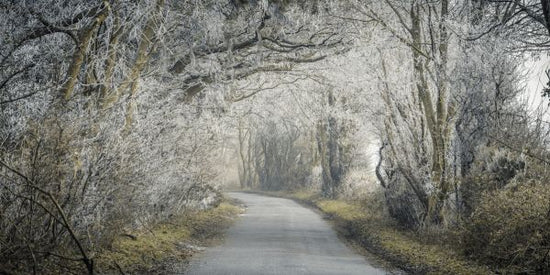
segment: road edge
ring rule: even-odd
[[[375,224],[376,223],[360,216],[344,217],[343,213],[336,211],[328,211],[322,206],[323,202],[336,201],[346,204],[344,200],[327,200],[318,195],[311,193],[307,196],[302,192],[281,192],[245,190],[240,192],[250,193],[289,199],[318,212],[331,224],[342,240],[369,260],[379,263],[392,274],[400,274],[404,273],[417,274],[495,274],[487,267],[468,260],[452,252],[443,253],[447,248],[433,244],[425,244],[415,239],[411,234],[401,231],[394,226],[385,223]]]

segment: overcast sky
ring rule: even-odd
[[[529,76],[526,83],[526,94],[524,99],[529,106],[531,110],[535,110],[538,106],[542,104],[546,104],[546,108],[550,99],[546,98],[542,98],[541,96],[543,88],[548,81],[548,78],[545,73],[545,69],[550,69],[550,57],[546,56],[543,56],[537,60],[533,59],[533,60],[525,63],[525,68]],[[548,114],[546,117],[548,118]]]

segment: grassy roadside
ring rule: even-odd
[[[187,213],[166,223],[159,224],[150,229],[119,236],[114,242],[111,249],[103,251],[96,256],[96,263],[99,273],[111,273],[116,272],[121,274],[150,273],[165,273],[166,267],[172,263],[188,262],[191,256],[204,246],[220,239],[224,231],[231,225],[242,209],[233,201],[224,200],[219,206],[205,211],[196,211]]]
[[[274,196],[289,198],[309,206],[316,208],[325,214],[334,223],[336,228],[344,238],[389,262],[404,271],[417,274],[494,274],[489,268],[466,259],[454,248],[452,243],[446,243],[440,240],[435,241],[431,238],[400,229],[396,225],[377,214],[371,212],[364,203],[339,200],[328,200],[312,193],[299,191],[294,193],[274,192],[260,192],[264,194]]]

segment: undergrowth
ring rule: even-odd
[[[312,192],[301,191],[291,193],[277,192],[270,192],[266,194],[290,198],[318,209],[334,222],[339,233],[352,242],[356,243],[371,253],[379,256],[397,267],[415,274],[494,274],[489,268],[467,259],[453,243],[453,237],[450,231],[448,240],[435,239],[431,236],[417,232],[412,232],[401,228],[385,216],[381,207],[375,207],[373,201],[368,199],[351,201],[341,200],[328,200]]]
[[[204,211],[198,211],[188,212],[178,217],[149,229],[144,229],[140,231],[121,235],[113,242],[112,247],[101,252],[96,258],[96,264],[100,273],[115,271],[122,273],[150,272],[154,271],[161,272],[164,264],[171,261],[186,261],[195,252],[193,247],[206,244],[220,235],[225,229],[231,225],[235,217],[241,212],[241,208],[229,202],[222,202],[218,207]]]

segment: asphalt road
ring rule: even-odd
[[[229,193],[229,195],[242,201],[247,205],[247,210],[231,229],[227,232],[224,244],[216,247],[207,248],[203,254],[196,256],[191,262],[187,274],[233,274],[237,275],[256,274],[386,274],[384,270],[376,268],[369,264],[364,257],[354,252],[339,240],[334,230],[315,212],[302,206],[291,200],[244,193]]]

